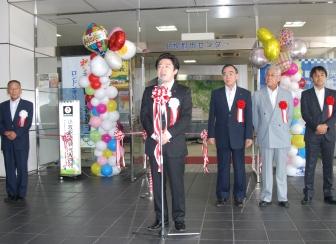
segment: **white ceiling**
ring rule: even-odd
[[[57,23],[57,32],[63,36],[58,39],[58,46],[81,45],[82,35],[88,23],[93,22],[102,25],[109,31],[114,27],[119,26],[125,30],[128,39],[134,42],[146,42],[149,51],[163,51],[167,42],[173,40],[180,40],[181,33],[188,32],[188,21],[187,9],[202,8],[210,9],[207,14],[208,32],[214,32],[218,38],[225,38],[229,36],[234,36],[242,38],[254,38],[256,31],[256,15],[258,15],[259,26],[265,26],[277,36],[285,21],[292,21],[299,20],[308,22],[304,27],[292,29],[296,38],[319,36],[336,36],[336,3],[326,3],[329,1],[264,0],[132,0],[36,0],[36,7],[38,16],[53,23]],[[196,58],[201,63],[220,63],[227,62],[228,58],[217,56],[226,56],[221,54],[231,52],[238,53],[238,57],[228,59],[234,63],[246,63],[250,51],[243,50],[221,51],[191,52],[180,53],[179,56]],[[192,13],[190,17],[190,26],[191,32],[205,32],[205,13]],[[31,13],[34,13],[34,1],[26,0],[7,0],[12,4]],[[306,57],[317,57],[329,52],[331,48],[318,48],[310,49]],[[158,32],[154,27],[159,25],[174,25],[178,27],[178,32]],[[230,11],[229,18],[217,18],[225,5]],[[137,20],[141,26],[141,32],[137,33]]]

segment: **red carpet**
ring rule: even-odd
[[[199,156],[188,156],[187,159],[186,163],[189,164],[203,164],[203,157]],[[143,156],[134,158],[134,163],[137,164],[143,163]],[[209,164],[216,164],[217,162],[217,158],[214,156],[210,156],[209,159]],[[247,164],[251,164],[252,162],[252,156],[245,156],[245,163]]]

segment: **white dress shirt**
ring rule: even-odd
[[[267,89],[268,93],[273,109],[274,109],[276,105],[276,101],[278,92],[278,86],[275,90],[271,90],[268,86]]]
[[[17,99],[13,101],[14,100],[10,100],[10,107],[11,117],[13,121],[14,119],[14,118],[18,105],[20,101],[20,98]]]
[[[318,100],[321,110],[322,112],[323,110],[324,102],[325,94],[325,90],[324,86],[322,89],[319,89],[314,86],[314,89],[317,96]]]
[[[231,110],[234,99],[237,87],[236,83],[233,88],[232,86],[232,89],[225,85],[225,89],[227,101],[229,108],[230,112]]]

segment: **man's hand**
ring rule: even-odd
[[[328,129],[328,125],[326,124],[319,124],[316,129],[316,134],[321,135],[326,134]]]
[[[164,145],[169,142],[170,142],[171,135],[170,134],[167,130],[165,130],[162,135],[162,145]]]
[[[212,145],[214,145],[216,143],[215,138],[208,138],[208,143]]]
[[[6,135],[8,139],[11,140],[15,140],[17,136],[15,132],[13,131],[5,131],[5,137]]]
[[[245,142],[245,148],[246,148],[250,147],[253,143],[253,140],[251,139],[246,139]]]

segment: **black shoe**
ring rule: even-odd
[[[261,207],[266,207],[272,204],[272,202],[268,202],[263,200],[259,202],[258,206]]]
[[[331,196],[326,196],[328,197],[324,197],[324,202],[328,204],[336,205],[336,200]]]
[[[280,207],[289,208],[289,202],[287,201],[279,201],[278,204]]]
[[[176,230],[181,232],[186,230],[185,222],[183,221],[175,221],[175,228]]]
[[[310,198],[306,196],[301,200],[301,204],[304,205],[310,205],[312,202],[312,198]]]
[[[244,200],[240,200],[236,199],[234,203],[236,207],[238,207],[242,208],[244,205]]]
[[[216,207],[221,207],[225,206],[225,205],[227,201],[227,199],[218,199],[216,203]]]
[[[152,231],[156,230],[160,230],[162,226],[162,222],[158,220],[156,220],[153,224],[147,227],[147,230],[151,230]],[[166,221],[164,224],[165,227],[168,227],[169,225],[169,221]]]
[[[9,203],[13,203],[17,201],[17,198],[13,196],[9,195],[5,198],[4,197],[4,202]]]
[[[24,202],[25,200],[25,198],[20,196],[17,196],[16,199],[18,202]]]

